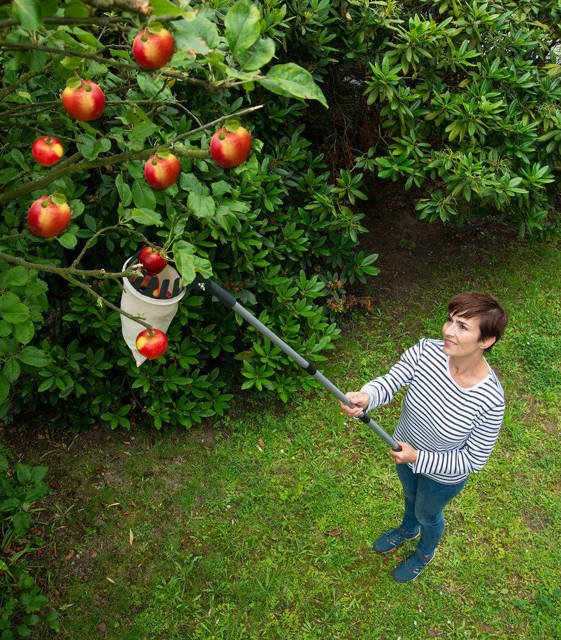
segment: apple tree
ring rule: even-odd
[[[0,3],[1,124],[0,195],[0,417],[6,420],[42,409],[82,427],[100,419],[113,427],[144,420],[157,427],[178,423],[187,426],[224,411],[236,388],[267,390],[286,400],[291,393],[310,385],[279,351],[201,294],[189,290],[169,331],[166,355],[137,368],[120,335],[119,302],[122,278],[139,272],[122,266],[144,246],[156,246],[176,264],[187,288],[197,275],[218,279],[286,340],[319,361],[338,333],[332,314],[345,307],[345,285],[376,273],[375,258],[357,249],[362,217],[352,206],[358,193],[337,188],[322,156],[306,137],[302,121],[309,108],[327,110],[327,102],[313,75],[314,68],[291,54],[287,39],[291,22],[282,3],[168,0],[16,0]]]

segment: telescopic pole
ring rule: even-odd
[[[198,279],[194,282],[203,291],[208,291],[217,298],[226,306],[240,316],[278,347],[340,401],[350,407],[356,407],[338,387],[337,387],[312,364],[299,354],[261,322],[252,314],[240,304],[236,300],[233,295],[225,290],[213,281],[208,279]],[[367,425],[395,451],[400,451],[401,447],[394,438],[387,433],[366,413],[366,410],[357,418]]]

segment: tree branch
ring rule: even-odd
[[[89,59],[115,67],[138,72],[138,66],[115,58],[108,59],[100,55],[83,51],[59,48],[30,43],[15,43],[0,41],[0,49],[7,50],[17,50],[21,51],[32,50],[37,50],[57,55]],[[219,87],[199,78],[193,78],[187,75],[172,71],[168,71],[164,75],[179,79],[187,83],[202,87],[209,91],[214,91],[223,90],[228,87],[228,82]]]
[[[97,279],[119,279],[139,274],[138,270],[131,267],[121,272],[108,272],[104,269],[80,269],[73,267],[58,267],[51,264],[36,263],[28,261],[22,258],[0,251],[0,260],[4,260],[9,263],[19,265],[29,269],[54,274],[64,278],[69,276],[80,277],[85,277]]]
[[[85,3],[97,9],[107,10],[116,9],[122,9],[132,11],[146,16],[150,15],[152,11],[149,0],[84,0]]]
[[[107,307],[143,326],[147,329],[151,329],[154,328],[139,316],[133,316],[119,307],[118,307],[102,296],[91,287],[85,283],[71,276],[66,276],[65,279],[71,284],[83,289],[96,299],[99,304],[100,300]]]
[[[17,50],[21,51],[32,50],[36,50],[63,56],[77,57],[94,60],[106,64],[110,64],[115,67],[133,70],[138,70],[138,66],[122,61],[113,59],[109,60],[100,55],[83,51],[59,48],[30,43],[16,43],[0,41],[0,49],[7,50]]]
[[[53,168],[42,178],[28,183],[4,193],[0,194],[0,205],[26,194],[43,188],[60,178],[73,173],[122,163],[131,160],[146,159],[159,150],[172,147],[178,142],[230,118],[238,117],[261,108],[265,105],[256,105],[216,119],[178,136],[170,142],[151,148],[135,152],[125,152],[88,161],[75,162],[82,154],[75,154],[66,161],[64,165]],[[192,150],[192,157],[200,157],[200,150]],[[187,156],[191,155],[191,150],[183,150],[182,155]]]

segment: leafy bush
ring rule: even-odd
[[[558,4],[547,1],[529,2],[500,1],[491,3],[468,0],[424,0],[420,3],[349,3],[350,18],[367,6],[376,50],[362,60],[368,68],[365,89],[374,125],[381,127],[377,143],[359,161],[358,167],[375,171],[381,179],[403,181],[406,189],[414,187],[428,191],[417,203],[420,219],[461,222],[488,217],[518,226],[522,233],[558,229],[559,218],[555,208],[556,188],[552,187],[560,163],[561,117],[561,73],[556,45],[561,35]]]
[[[25,556],[36,548],[38,538],[31,533],[33,505],[49,492],[44,480],[48,468],[41,466],[31,466],[19,463],[13,465],[9,464],[8,454],[0,448],[0,610],[0,639],[5,640],[31,637],[33,629],[42,623],[53,629],[58,629],[58,619],[55,612],[47,610],[48,600],[41,592],[25,563]]]
[[[188,426],[226,410],[237,385],[271,392],[286,400],[295,390],[311,384],[262,338],[195,289],[189,290],[168,333],[170,346],[164,358],[136,367],[120,335],[118,310],[123,263],[144,244],[161,245],[175,260],[187,286],[197,275],[215,277],[288,342],[320,361],[338,333],[333,314],[345,308],[348,285],[377,273],[376,256],[357,251],[362,215],[353,209],[362,196],[359,173],[333,176],[301,124],[312,99],[322,110],[327,102],[306,65],[288,47],[292,18],[282,3],[194,2],[183,8],[167,0],[152,0],[151,18],[139,13],[142,2],[106,2],[114,11],[108,15],[88,1],[29,0],[0,6],[0,59],[4,72],[0,98],[2,121],[19,125],[3,129],[0,165],[0,202],[5,205],[0,234],[0,415],[10,419],[22,412],[48,408],[69,421],[68,406],[87,406],[88,411],[72,412],[70,419],[78,428],[100,419],[112,427],[129,426],[144,418],[158,428],[173,422]],[[208,151],[210,135],[230,117],[243,118],[254,139],[250,160],[232,170],[223,170],[213,162]],[[176,50],[169,66],[150,72],[140,70],[131,56],[131,43],[139,28],[161,19],[175,38]],[[24,222],[30,202],[49,193],[63,193],[72,210],[72,220],[65,232],[48,241],[30,234]],[[102,118],[88,122],[75,121],[61,108],[60,92],[77,77],[97,82],[105,92],[106,106]],[[154,190],[144,181],[143,164],[155,151],[170,150],[180,158],[181,172],[177,183],[164,190]],[[36,164],[28,151],[38,134],[56,135],[66,148],[65,158],[48,170]],[[309,22],[303,35],[314,33]],[[329,13],[322,3],[321,20]]]

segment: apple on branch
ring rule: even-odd
[[[152,70],[160,68],[166,65],[173,55],[174,47],[174,40],[170,32],[158,23],[154,23],[149,27],[142,30],[135,36],[132,47],[133,56],[141,68],[147,70]]]
[[[98,119],[103,113],[105,105],[105,97],[103,91],[97,84],[92,81],[73,78],[68,83],[62,94],[62,103],[64,108],[70,116],[79,121],[86,122]]]
[[[225,125],[216,131],[212,137],[210,143],[210,153],[217,165],[224,168],[233,168],[238,166],[247,160],[251,152],[252,140],[250,133],[236,120],[228,120]]]
[[[145,179],[152,188],[160,190],[167,188],[176,182],[180,172],[180,164],[178,158],[173,154],[169,152],[161,151],[150,157],[146,162],[144,168]]]
[[[166,334],[160,330],[152,328],[150,329],[145,329],[139,333],[136,339],[136,348],[141,355],[148,359],[155,359],[163,355],[167,349],[168,341]]]
[[[38,138],[33,142],[31,150],[32,156],[36,162],[45,167],[49,167],[57,163],[63,155],[63,147],[60,141],[56,137],[45,135]]]
[[[34,201],[28,210],[27,221],[28,227],[34,235],[45,238],[55,237],[64,231],[70,222],[71,216],[71,210],[64,195],[56,193],[51,195],[41,197]]]
[[[148,246],[143,247],[139,253],[139,261],[141,262],[144,269],[149,275],[156,275],[162,271],[166,266],[168,262],[162,249],[154,247],[148,245]]]

